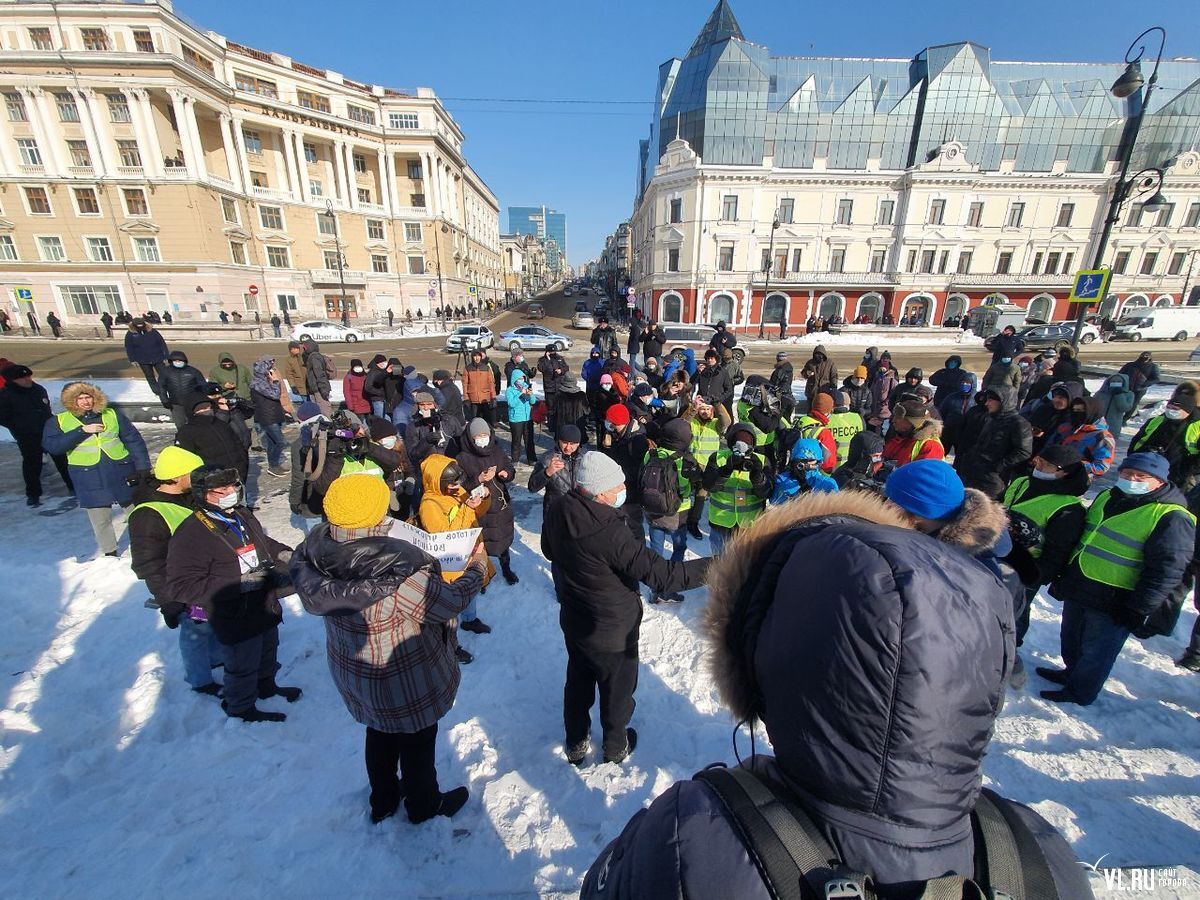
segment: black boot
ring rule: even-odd
[[[703,540],[704,536],[700,529],[700,523],[703,511],[703,502],[698,503],[694,501],[692,507],[688,510],[687,525],[688,534],[697,540]]]
[[[615,763],[619,764],[623,762],[633,753],[637,746],[638,736],[636,730],[630,727],[626,729],[627,744],[625,750],[611,757],[606,754],[604,761],[607,763]]]
[[[214,682],[198,687],[193,687],[191,691],[201,694],[217,697],[222,696],[222,685]]]
[[[584,740],[577,744],[570,746],[566,746],[564,750],[567,761],[572,765],[581,768],[590,752],[590,740],[585,738]]]
[[[1180,659],[1176,661],[1176,665],[1181,668],[1194,672],[1200,672],[1200,655],[1190,649],[1188,649]]]
[[[230,718],[235,718],[249,723],[258,722],[282,722],[286,721],[286,714],[282,713],[260,710],[254,707],[240,713],[234,713],[229,711],[226,703],[222,700],[222,708]]]
[[[409,817],[411,823],[419,824],[440,815],[449,818],[455,815],[466,803],[469,798],[468,788],[461,786],[441,794],[438,808],[433,813],[415,818]]]
[[[519,578],[515,572],[510,568],[502,568],[502,574],[508,585],[513,585],[519,583]]]
[[[460,646],[455,648],[455,655],[458,662],[463,665],[469,664],[474,661],[473,655]]]
[[[296,702],[302,695],[302,690],[297,687],[278,686],[273,677],[269,679],[260,679],[258,683],[258,699],[267,699],[276,696],[284,697],[290,704]]]
[[[1040,667],[1035,667],[1035,672],[1044,679],[1053,683],[1062,685],[1066,683],[1067,679],[1067,672],[1064,670],[1038,666]]]

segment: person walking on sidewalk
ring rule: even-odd
[[[42,493],[41,478],[44,451],[42,442],[46,421],[52,417],[50,403],[45,388],[34,382],[31,371],[27,366],[12,364],[0,371],[4,386],[0,391],[0,426],[8,429],[16,442],[22,458],[22,470],[28,506],[34,508],[39,506]],[[63,454],[55,454],[51,457],[68,490],[74,492],[66,458]]]
[[[142,371],[147,383],[156,396],[161,396],[159,382],[166,373],[167,360],[169,351],[165,341],[161,334],[142,318],[136,318],[128,323],[128,331],[124,338],[125,352],[131,365],[138,365]]]

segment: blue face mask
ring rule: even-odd
[[[969,383],[965,383],[960,385],[959,389],[962,394],[968,394],[972,391],[972,387]]]
[[[1012,363],[1012,357],[1002,357],[1000,360],[1001,363],[1007,365]]]
[[[1143,495],[1151,492],[1152,488],[1150,483],[1119,478],[1117,482],[1117,487],[1124,493],[1130,495]]]
[[[947,364],[947,368],[953,369],[957,368],[959,364],[953,361],[949,361]]]
[[[627,497],[627,491],[624,487],[617,496],[613,504],[614,508],[620,508],[625,504]]]

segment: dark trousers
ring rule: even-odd
[[[1060,631],[1061,653],[1067,674],[1064,690],[1079,704],[1088,705],[1095,701],[1101,691],[1114,664],[1131,632],[1107,614],[1068,600],[1064,602]]]
[[[557,430],[556,397],[557,392],[546,392],[545,399],[547,414],[546,427],[548,432],[552,435],[556,435]]]
[[[531,463],[536,463],[534,429],[532,419],[524,422],[510,422],[511,440],[511,450],[510,455],[514,463],[519,462],[523,447],[525,452],[526,460]]]
[[[482,419],[494,428],[495,424],[495,405],[494,401],[478,403],[468,401],[464,404],[468,425],[472,419],[477,417]]]
[[[366,728],[365,761],[371,791],[369,800],[372,812],[376,816],[388,815],[397,808],[403,794],[407,817],[414,822],[424,821],[435,816],[440,805],[440,793],[435,764],[435,742],[438,728],[436,723],[413,734],[382,732],[370,727]],[[398,771],[403,780],[403,790]]]
[[[603,731],[603,750],[606,758],[619,756],[625,749],[627,742],[626,731],[635,707],[634,695],[638,679],[638,659],[635,639],[632,649],[618,653],[604,653],[584,648],[568,637],[566,643],[568,659],[564,692],[564,719],[566,747],[576,746],[588,738],[591,726],[590,711],[599,687],[600,718]]]
[[[27,498],[38,500],[42,496],[41,476],[43,468],[43,449],[39,436],[17,438],[18,447],[22,457],[22,471]],[[53,455],[51,457],[68,490],[74,491],[65,456]]]
[[[645,539],[645,533],[643,520],[644,516],[643,509],[640,504],[626,502],[621,508],[624,513],[631,532],[635,538],[640,543],[644,543]]]
[[[1025,603],[1015,614],[1016,636],[1016,646],[1021,647],[1030,624],[1031,607],[1039,588],[1026,588],[1024,593]]]
[[[224,681],[224,698],[229,714],[243,713],[254,707],[257,699],[259,680],[273,680],[278,669],[277,654],[279,641],[277,626],[261,634],[233,644],[222,644],[225,660]]]
[[[164,362],[157,362],[155,363],[140,363],[139,365],[149,386],[156,396],[160,395],[158,379],[162,377],[166,370]]]

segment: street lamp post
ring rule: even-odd
[[[758,336],[759,341],[765,339],[765,318],[766,302],[769,291],[769,283],[771,268],[773,264],[773,245],[776,230],[780,227],[780,221],[777,213],[773,220],[770,233],[769,250],[767,264],[764,270],[764,295],[762,307],[760,311],[760,326]]]
[[[438,287],[440,310],[444,331],[447,321],[447,311],[444,296],[444,286],[442,266],[440,251],[440,242],[435,232],[434,237],[435,251],[438,273]],[[442,234],[446,233],[450,230],[444,222],[441,227]]]
[[[337,257],[337,267],[340,289],[340,302],[342,325],[349,327],[349,318],[345,287],[343,260],[338,226],[336,217],[331,200],[327,200],[327,208],[325,214],[329,219],[333,227]]]
[[[1160,169],[1146,170],[1131,179],[1127,177],[1133,151],[1152,92],[1157,83],[1158,71],[1165,48],[1166,31],[1162,27],[1153,26],[1134,39],[1125,56],[1126,70],[1112,86],[1111,93],[1119,99],[1126,99],[1145,87],[1135,116],[1128,122],[1122,141],[1118,178],[1094,256],[1092,268],[1097,269],[1102,266],[1110,234],[1119,217],[1122,204],[1133,192],[1136,186],[1139,193],[1148,189],[1148,180],[1141,177],[1149,173],[1157,173],[1158,190],[1144,206],[1148,208],[1159,208],[1167,203],[1161,193],[1163,174]],[[1140,62],[1145,54],[1145,45],[1139,42],[1155,31],[1160,36],[1160,46],[1150,78],[1146,82],[1142,75]],[[1089,304],[1079,302],[1072,342],[1077,352]]]

